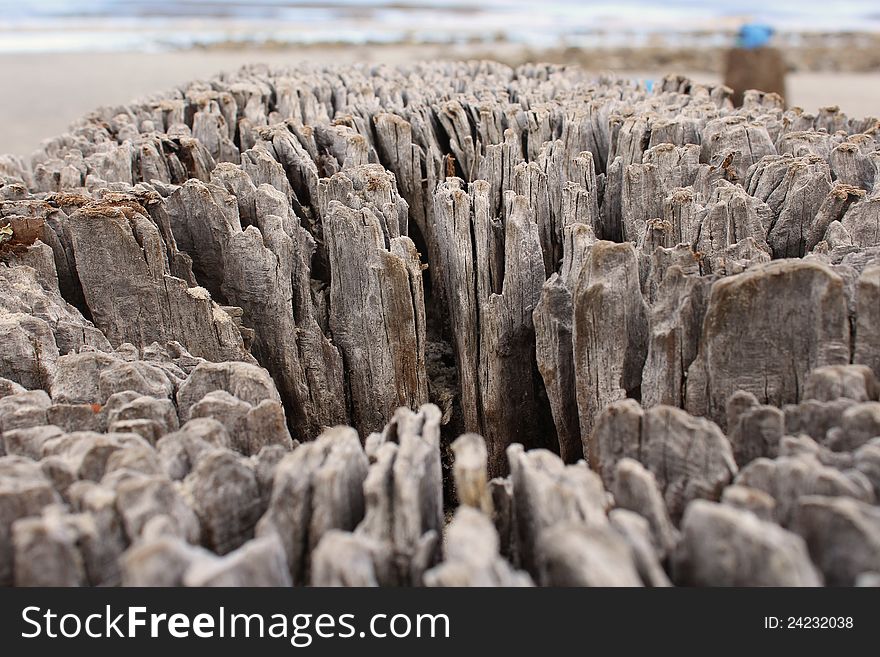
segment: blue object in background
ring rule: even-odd
[[[744,25],[739,30],[737,42],[737,47],[748,49],[755,49],[764,46],[768,43],[774,32],[771,26],[763,24],[752,23]]]

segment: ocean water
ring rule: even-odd
[[[880,3],[876,0],[744,0],[723,2],[704,0],[598,0],[482,0],[478,3],[461,0],[165,0],[0,0],[0,53],[103,51],[150,51],[226,43],[270,43],[309,44],[414,42],[451,43],[465,41],[490,42],[501,39],[534,47],[628,45],[677,39],[685,32],[705,41],[723,40],[743,22],[754,21],[770,24],[780,32],[844,33],[850,31],[880,32]]]

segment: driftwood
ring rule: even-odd
[[[771,586],[818,586],[822,581],[815,566],[810,562],[806,544],[801,537],[774,524],[760,519],[752,513],[721,504],[715,504],[700,500],[690,506],[682,522],[683,537],[675,557],[677,578],[692,585],[709,584],[728,586],[736,586],[745,584]]]
[[[0,159],[0,585],[171,585],[204,586],[850,585],[875,581],[880,568],[880,174],[880,121],[851,119],[832,107],[811,116],[773,94],[747,90],[735,109],[731,89],[668,76],[650,92],[630,81],[591,77],[575,68],[444,62],[403,67],[272,69],[254,66],[118,107],[99,109],[24,159]]]

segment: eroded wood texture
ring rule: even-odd
[[[749,90],[735,109],[729,89],[669,75],[648,91],[632,81],[593,76],[574,67],[527,65],[514,69],[492,62],[423,62],[401,67],[247,67],[117,107],[97,109],[27,159],[0,158],[0,585],[334,586],[855,585],[878,579],[880,480],[880,123],[826,108],[813,116],[773,94]]]

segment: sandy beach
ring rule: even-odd
[[[490,52],[465,45],[405,45],[380,46],[329,46],[281,49],[186,50],[157,53],[89,53],[0,55],[0,83],[7,92],[0,104],[0,151],[27,157],[45,139],[63,132],[71,122],[98,106],[120,104],[142,95],[153,93],[195,78],[204,78],[225,70],[233,70],[245,64],[261,62],[273,65],[294,65],[302,61],[345,64],[357,62],[395,64],[423,59],[491,56],[504,62],[516,63],[525,57],[541,59],[541,53],[525,53],[508,44],[500,44]],[[811,112],[828,105],[839,105],[844,112],[856,116],[880,115],[880,73],[822,72],[793,72],[788,77],[788,102]],[[651,70],[617,71],[621,75],[641,79],[657,79],[668,73],[683,73],[701,81],[719,81],[719,75],[705,71],[677,70],[672,66]]]

